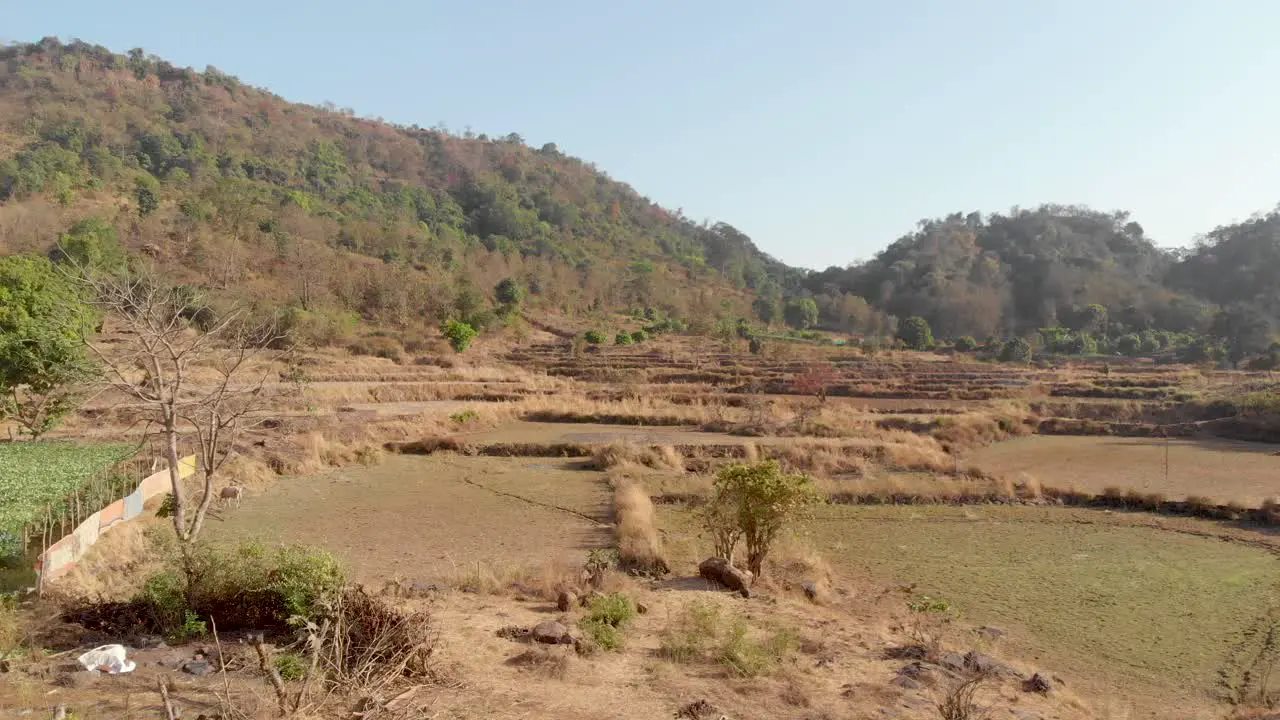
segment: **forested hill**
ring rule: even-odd
[[[47,39],[35,44],[0,47],[0,253],[48,253],[58,241],[107,254],[116,246],[152,257],[179,282],[265,308],[284,308],[321,342],[360,319],[393,326],[434,326],[450,316],[488,325],[499,281],[527,292],[526,308],[574,316],[649,308],[690,321],[696,329],[733,328],[736,319],[889,337],[913,315],[925,319],[938,338],[1019,336],[1085,352],[1145,352],[1209,338],[1238,359],[1268,349],[1280,324],[1280,214],[1213,230],[1196,248],[1177,254],[1158,249],[1128,215],[1055,204],[998,214],[961,213],[926,221],[867,263],[815,273],[786,266],[758,250],[750,238],[727,224],[700,224],[667,210],[550,143],[534,150],[515,134],[494,138],[359,119],[350,111],[294,104],[216,70],[181,69],[137,49],[121,56],[99,46]]]
[[[47,39],[37,44],[7,46],[0,56],[0,252],[46,251],[77,219],[98,218],[76,232],[115,232],[128,250],[146,250],[199,284],[271,303],[304,305],[312,312],[354,312],[373,320],[402,323],[422,318],[436,323],[459,303],[472,307],[503,278],[514,277],[530,290],[530,302],[568,313],[656,306],[678,316],[749,313],[756,292],[777,297],[800,275],[760,252],[748,238],[727,225],[704,226],[659,206],[589,164],[561,153],[553,143],[530,149],[517,134],[497,138],[395,125],[356,117],[350,111],[293,104],[210,67],[203,72],[180,68],[137,50],[121,56],[99,46]]]

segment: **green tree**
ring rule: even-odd
[[[137,203],[139,216],[148,217],[158,209],[160,197],[160,184],[157,179],[149,174],[145,174],[138,177],[135,181],[135,196]]]
[[[1141,341],[1139,335],[1130,333],[1120,337],[1116,341],[1116,349],[1120,354],[1131,357],[1138,357],[1141,353]]]
[[[630,334],[626,332],[618,332],[615,336],[615,345],[623,346],[632,344],[633,340]]]
[[[111,224],[99,217],[90,217],[74,224],[64,233],[60,234],[57,245],[50,255],[55,262],[71,264],[82,272],[119,269],[125,265],[125,253],[118,241],[116,230]]]
[[[971,336],[962,336],[955,340],[954,347],[957,351],[964,352],[971,352],[977,350],[978,344],[976,340]]]
[[[453,319],[449,319],[442,325],[441,332],[455,352],[461,353],[467,350],[478,334],[477,330],[468,323]]]
[[[584,333],[583,338],[588,344],[595,345],[599,345],[605,343],[605,334],[597,330],[589,330]]]
[[[634,343],[638,344],[647,341],[649,338],[649,334],[645,330],[641,329],[631,333],[631,338]]]
[[[897,337],[905,343],[907,347],[918,350],[926,350],[934,345],[931,327],[925,319],[919,316],[912,316],[899,326]]]
[[[739,318],[737,321],[735,330],[738,337],[742,339],[749,339],[754,336],[755,332],[749,321],[744,318]]]
[[[732,562],[733,550],[739,535],[746,544],[747,568],[758,577],[768,553],[784,528],[789,524],[804,519],[817,497],[812,480],[805,475],[789,475],[782,472],[777,462],[771,460],[752,464],[738,464],[725,467],[717,473],[711,498],[703,514],[704,524],[712,535],[723,539],[717,543],[719,552]]]
[[[525,297],[525,289],[513,278],[508,277],[499,282],[494,288],[495,298],[503,309],[505,314],[518,310]]]
[[[86,356],[84,338],[93,331],[97,316],[74,283],[56,269],[48,259],[23,256],[0,257],[0,417],[17,422],[25,433],[35,439],[53,428],[78,405],[82,384],[92,376],[93,367]]]
[[[787,303],[784,314],[787,323],[794,328],[802,330],[811,328],[817,324],[819,315],[818,308],[815,301],[811,298],[795,298]]]
[[[1032,358],[1032,347],[1024,338],[1014,338],[1004,343],[1000,351],[999,360],[1007,362],[1029,363]]]

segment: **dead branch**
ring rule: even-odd
[[[257,654],[261,670],[267,677],[274,690],[279,707],[280,717],[286,717],[290,715],[287,689],[278,671],[271,662],[261,634],[254,634],[249,639]]]

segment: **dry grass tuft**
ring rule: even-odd
[[[680,453],[672,446],[663,446],[656,448],[643,447],[630,442],[618,441],[596,451],[590,463],[595,469],[604,470],[638,465],[663,470],[684,470],[684,461]]]
[[[539,566],[523,565],[501,565],[490,563],[478,562],[456,570],[448,576],[447,582],[450,586],[465,592],[487,595],[523,594],[536,596],[548,601],[554,602],[561,590],[576,590],[582,583],[582,569],[563,562],[549,561]]]
[[[624,479],[616,486],[614,502],[617,546],[620,568],[626,571],[642,574],[664,574],[670,570],[662,554],[660,540],[656,525],[656,515],[649,495],[642,485],[632,480]]]
[[[508,659],[506,664],[528,671],[534,672],[554,679],[563,680],[568,676],[572,660],[567,653],[554,649],[541,646],[534,646]]]

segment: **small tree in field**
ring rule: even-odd
[[[451,319],[442,324],[441,333],[455,351],[461,353],[468,349],[473,340],[477,337],[478,333],[470,324],[460,321]]]
[[[1024,338],[1015,338],[1004,343],[1001,349],[999,357],[1000,361],[1010,362],[1029,363],[1032,358],[1032,347]]]
[[[898,331],[898,338],[904,342],[907,347],[917,350],[926,350],[934,345],[931,327],[923,317],[913,316],[903,322]]]
[[[829,363],[818,363],[807,367],[804,372],[794,377],[791,382],[791,388],[796,394],[816,397],[820,403],[825,403],[829,388],[838,381],[839,375],[834,366]]]
[[[201,330],[197,325],[198,310],[207,309],[202,301],[184,288],[170,287],[151,275],[113,275],[90,274],[81,278],[96,296],[96,304],[117,321],[122,342],[109,344],[87,339],[86,344],[103,366],[108,386],[148,410],[150,425],[158,427],[169,466],[175,534],[185,547],[194,543],[200,534],[208,511],[217,495],[214,482],[219,470],[234,453],[234,445],[242,432],[257,423],[255,416],[264,404],[263,389],[271,371],[267,366],[254,367],[256,361],[274,359],[283,338],[275,332],[273,324],[251,325],[242,311],[230,310]],[[179,468],[179,444],[184,439],[194,440],[201,484],[194,498],[190,498]]]
[[[704,525],[717,545],[717,553],[731,562],[738,538],[745,542],[747,554],[747,569],[759,577],[764,562],[777,537],[787,525],[804,519],[816,497],[811,479],[806,476],[784,474],[775,460],[750,464],[741,464],[725,467],[717,473],[712,496],[702,514]]]

